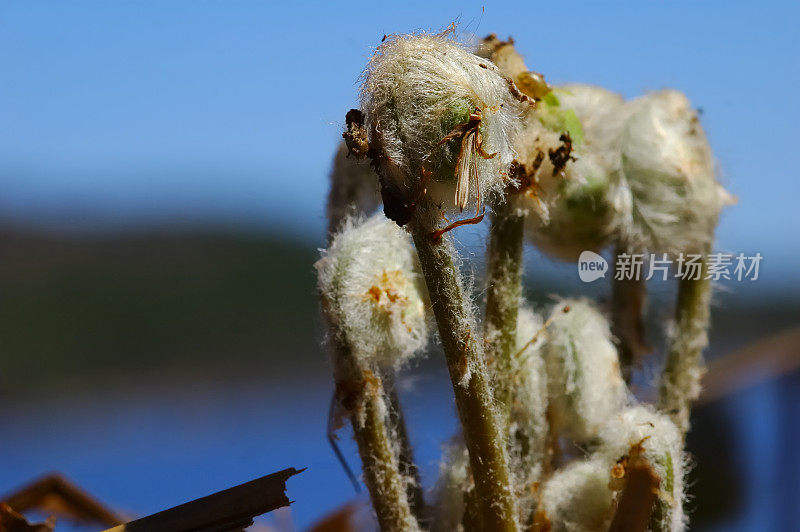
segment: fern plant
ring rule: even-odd
[[[680,282],[675,321],[656,405],[640,403],[630,392],[627,380],[642,354],[640,325],[646,284],[614,283],[614,319],[609,321],[598,304],[587,299],[559,300],[550,308],[534,310],[522,299],[523,249],[529,243],[562,260],[576,261],[581,251],[675,255],[710,252],[719,211],[732,200],[716,180],[711,152],[695,111],[681,92],[664,90],[629,101],[602,88],[585,85],[549,86],[542,75],[530,70],[512,44],[491,35],[474,47],[457,41],[452,28],[442,33],[388,36],[377,49],[362,74],[361,107],[347,113],[343,144],[336,156],[328,207],[330,244],[317,265],[322,310],[328,326],[327,344],[334,370],[337,411],[350,418],[362,463],[363,474],[381,530],[683,530],[688,524],[684,513],[686,460],[683,448],[692,402],[697,398],[709,317],[710,281],[704,277]],[[435,327],[452,383],[461,431],[447,444],[438,484],[425,502],[393,381],[408,361],[424,352]],[[479,321],[478,302],[463,277],[453,234],[464,224],[481,223],[489,208],[484,315]],[[383,213],[371,214],[382,202]]]

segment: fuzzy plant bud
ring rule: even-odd
[[[629,115],[621,136],[622,179],[614,194],[614,201],[620,217],[620,240],[631,252],[686,253],[703,253],[709,248],[720,210],[734,200],[716,180],[712,153],[696,112],[684,94],[673,90],[665,90],[646,95],[629,103]]]
[[[614,225],[614,212],[608,203],[609,174],[603,161],[592,149],[583,149],[564,169],[563,178],[558,181],[553,193],[543,200],[539,196],[526,197],[529,215],[526,219],[526,236],[541,250],[558,259],[572,262],[577,261],[582,251],[589,250],[599,253],[609,242]]]
[[[513,139],[519,128],[519,117],[532,106],[532,101],[519,91],[511,80],[503,75],[493,63],[470,53],[446,33],[389,36],[377,49],[364,72],[361,97],[371,151],[380,168],[382,191],[387,215],[402,225],[408,207],[426,190],[435,203],[441,203],[446,210],[462,210],[469,205],[480,206],[482,199],[494,193],[501,195],[508,181],[507,171],[514,157]]]
[[[516,139],[517,159],[512,166],[512,175],[519,193],[514,205],[520,212],[526,213],[526,233],[535,244],[547,253],[564,260],[576,260],[582,250],[599,250],[605,246],[613,230],[614,213],[608,202],[610,162],[619,158],[609,157],[610,150],[605,145],[595,141],[603,135],[607,117],[615,115],[613,108],[621,104],[612,93],[587,85],[572,85],[562,89],[549,87],[541,74],[529,70],[514,46],[513,40],[501,41],[492,33],[479,44],[477,53],[492,60],[504,74],[512,79],[520,90],[537,102],[536,110],[525,114],[522,121],[522,129]],[[592,143],[585,138],[582,123],[584,118],[591,127]],[[615,124],[622,121],[615,117]]]
[[[550,318],[547,337],[544,349],[548,378],[548,388],[550,397],[551,421],[553,429],[577,441],[589,441],[596,437],[601,427],[625,405],[627,398],[627,389],[620,372],[617,350],[613,342],[608,322],[592,303],[584,299],[576,300],[562,300],[556,304]]]
[[[616,224],[615,212],[610,199],[610,187],[619,168],[618,132],[624,122],[622,97],[598,87],[574,84],[555,88],[541,101],[536,113],[539,123],[528,121],[521,138],[527,139],[521,151],[525,153],[525,163],[518,168],[527,176],[519,179],[529,186],[523,189],[523,204],[527,206],[529,215],[526,221],[526,234],[540,249],[562,260],[575,261],[583,250],[592,250],[598,252],[608,244]]]
[[[381,199],[379,193],[377,177],[369,162],[350,155],[346,143],[342,141],[334,157],[330,178],[331,184],[327,207],[327,218],[329,222],[328,232],[333,235],[347,216],[351,214],[371,214],[380,204]]]
[[[315,265],[318,275],[319,290],[335,331],[356,355],[383,365],[397,366],[425,348],[428,339],[427,306],[428,297],[424,281],[420,275],[418,261],[407,233],[379,213],[365,220],[359,217],[347,218],[320,260]]]
[[[541,317],[527,306],[521,306],[518,313],[516,354],[514,362],[513,402],[511,412],[509,433],[512,445],[509,454],[521,495],[520,506],[526,505],[525,497],[529,497],[533,492],[532,487],[541,480],[546,459],[548,430],[547,411],[547,378],[542,350],[545,338],[544,323]]]
[[[608,200],[609,178],[619,158],[604,139],[614,126],[622,122],[617,111],[622,103],[622,98],[605,90],[587,85],[574,85],[553,88],[548,85],[541,74],[528,70],[523,58],[515,49],[513,40],[501,41],[492,33],[479,44],[477,53],[492,60],[504,74],[513,79],[520,90],[537,102],[536,110],[523,116],[522,129],[516,140],[517,159],[512,166],[512,176],[517,184],[518,196],[515,207],[528,215],[526,219],[526,235],[542,250],[560,259],[574,261],[584,249],[598,251],[607,244],[614,227],[614,212]],[[586,134],[582,123],[585,119],[588,126]]]
[[[651,530],[677,532],[685,530],[686,520],[683,510],[685,458],[682,449],[682,435],[669,417],[655,411],[652,407],[640,405],[626,409],[610,419],[600,432],[601,446],[596,452],[617,465],[614,469],[616,478],[624,483],[626,474],[626,463],[632,455],[641,456],[648,462],[657,476],[658,494],[651,518]]]
[[[608,529],[612,516],[615,493],[609,486],[611,478],[611,466],[602,456],[593,456],[586,459],[573,462],[554,474],[541,488],[540,505],[536,518],[540,530],[551,530],[555,532],[593,532]]]

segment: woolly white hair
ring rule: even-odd
[[[361,90],[361,101],[369,133],[370,146],[380,146],[384,156],[381,160],[384,176],[396,182],[407,195],[414,192],[422,175],[422,167],[433,173],[433,179],[446,187],[429,187],[429,193],[446,208],[454,207],[455,166],[460,150],[460,141],[454,140],[444,145],[438,144],[456,125],[466,123],[476,108],[483,114],[480,129],[486,152],[498,154],[489,160],[477,156],[477,178],[482,196],[502,193],[507,181],[507,171],[514,157],[513,139],[519,128],[519,117],[531,106],[494,64],[471,53],[446,34],[391,35],[378,48],[366,67]],[[470,195],[474,200],[477,191],[473,185]]]
[[[586,441],[594,438],[605,422],[623,408],[627,398],[627,388],[621,376],[617,352],[612,340],[608,322],[592,303],[584,299],[562,300],[556,304],[550,318],[547,341],[544,347],[553,427],[576,441]]]
[[[334,157],[330,178],[331,184],[327,207],[327,217],[329,221],[329,231],[334,232],[339,229],[342,222],[348,214],[360,213],[369,214],[377,208],[381,200],[378,191],[378,183],[377,176],[367,160],[359,160],[353,156],[348,156],[348,149],[344,141],[342,141]]]
[[[696,112],[684,94],[673,90],[664,90],[641,97],[628,104],[630,115],[622,132],[621,143],[622,172],[614,193],[614,201],[620,217],[620,234],[622,241],[632,252],[703,253],[709,248],[720,211],[725,206],[732,203],[733,199],[716,180],[712,153]]]
[[[515,148],[518,154],[518,161],[532,168],[535,160],[542,154],[544,157],[536,170],[536,190],[539,200],[543,200],[549,204],[548,200],[556,194],[558,183],[562,176],[554,174],[554,169],[549,157],[549,153],[559,148],[562,144],[560,137],[564,131],[553,124],[544,125],[542,117],[551,111],[544,109],[545,105],[540,102],[539,108],[535,111],[526,115],[522,120],[522,128],[516,139]],[[543,211],[540,215],[546,223],[549,219],[546,206]]]
[[[548,428],[546,416],[547,406],[547,378],[544,359],[541,351],[544,343],[543,319],[528,306],[521,305],[518,314],[515,370],[517,377],[514,389],[514,403],[512,407],[511,432],[521,431],[525,433],[529,443],[537,443],[536,448],[527,449],[525,474],[529,482],[538,481],[541,474],[541,466],[543,462]]]
[[[562,107],[574,110],[581,124],[586,145],[603,150],[611,150],[618,153],[620,134],[626,118],[627,112],[624,100],[622,96],[604,88],[592,85],[575,83],[558,86],[554,88]]]
[[[548,423],[547,418],[547,378],[542,351],[544,340],[543,319],[527,305],[520,305],[517,324],[516,358],[513,365],[516,378],[514,382],[509,432],[510,436],[509,455],[519,499],[518,504],[524,516],[535,509],[536,504],[531,487],[541,481],[547,450]]]
[[[525,423],[543,440],[547,432],[546,412],[547,406],[547,382],[544,359],[542,353],[545,337],[543,329],[543,319],[527,305],[520,305],[518,313],[516,340],[517,347],[516,362],[520,385],[515,389],[517,405],[526,415]]]
[[[572,156],[560,174],[553,174],[550,162],[545,159],[537,172],[536,195],[526,194],[523,201],[528,207],[529,215],[526,219],[527,236],[543,251],[562,260],[575,261],[583,250],[599,251],[607,245],[616,227],[615,213],[609,197],[610,183],[620,167],[619,138],[625,115],[622,97],[604,89],[589,85],[572,84],[554,88],[551,96],[544,101],[539,112],[541,124],[527,124],[523,137],[528,139],[527,161],[533,160],[538,152],[548,154],[562,143],[558,138],[569,123],[573,123]]]
[[[428,299],[427,290],[419,272],[418,260],[406,232],[379,213],[365,220],[359,217],[347,218],[320,260],[315,265],[318,275],[319,290],[331,316],[333,329],[356,355],[384,364],[398,365],[422,350],[429,339],[426,308]]]
[[[570,163],[565,166],[561,172],[557,172],[549,156],[563,145],[561,138],[562,130],[546,126],[542,121],[542,116],[548,112],[541,108],[523,117],[523,125],[515,146],[521,167],[531,185],[521,191],[514,200],[518,209],[526,215],[526,235],[537,244],[542,243],[548,252],[557,254],[561,240],[557,239],[550,243],[548,238],[539,234],[542,229],[550,224],[552,218],[551,213],[552,209],[558,210],[561,188]],[[538,102],[542,108],[542,102]]]
[[[461,438],[455,438],[445,447],[443,459],[439,469],[439,478],[435,487],[434,494],[436,503],[432,515],[433,521],[431,529],[434,532],[454,532],[464,530],[463,520],[466,507],[465,502],[465,495],[473,486],[472,480],[469,468],[469,457],[465,444]]]
[[[612,516],[612,506],[615,493],[609,488],[610,474],[610,466],[607,460],[600,456],[594,456],[587,459],[573,462],[554,474],[542,487],[540,509],[548,518],[554,532],[594,532],[600,530],[607,530]]]
[[[597,452],[612,461],[616,461],[629,454],[632,447],[640,447],[644,452],[644,456],[660,478],[659,496],[655,516],[660,522],[659,530],[678,532],[684,530],[687,522],[683,511],[684,489],[684,475],[686,467],[686,459],[682,450],[682,438],[680,432],[668,416],[657,412],[650,406],[639,405],[628,408],[612,417],[599,433],[602,443]]]

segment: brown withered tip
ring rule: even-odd
[[[507,188],[507,193],[531,193],[535,195],[537,185],[536,174],[544,159],[544,155],[540,150],[529,166],[515,159],[511,163],[508,174],[510,182]]]
[[[553,175],[557,174],[563,171],[567,163],[571,160],[576,160],[572,154],[572,140],[569,133],[564,132],[559,139],[562,143],[558,148],[549,150],[549,158],[553,165]]]
[[[522,103],[526,103],[535,108],[536,100],[524,92],[518,87],[513,79],[504,76],[505,81],[508,85],[509,90],[512,96]]]
[[[615,513],[608,532],[644,532],[648,529],[658,496],[661,479],[652,466],[644,456],[644,451],[640,443],[632,446],[628,455],[619,463],[622,476],[617,481],[624,479],[624,486],[618,501]]]
[[[365,125],[365,120],[363,112],[357,109],[350,109],[346,115],[346,130],[342,135],[348,150],[348,155],[353,155],[359,159],[364,159],[367,155],[369,151],[369,146],[368,137]]]
[[[482,40],[482,44],[488,45],[496,50],[501,47],[507,45],[513,45],[514,41],[513,37],[509,36],[507,41],[500,40],[496,33],[491,33]]]
[[[496,33],[491,33],[481,40],[479,46],[479,51],[477,55],[489,59],[502,47],[508,44],[498,38]]]
[[[346,115],[346,129],[342,136],[348,149],[348,156],[352,155],[359,159],[370,158],[372,166],[379,178],[381,196],[386,216],[400,226],[407,224],[410,220],[419,198],[409,200],[405,191],[395,183],[385,177],[381,169],[381,163],[390,160],[379,148],[370,148],[365,122],[364,113],[357,109],[350,109]],[[421,193],[424,193],[426,182],[425,170],[423,167],[423,179],[420,187]]]
[[[365,122],[364,116],[363,112],[358,109],[351,109],[347,112],[346,117],[346,123],[349,127],[350,124],[355,124],[363,126]]]
[[[549,517],[545,511],[541,509],[537,509],[534,514],[533,521],[533,525],[530,529],[539,532],[552,532],[552,524]]]
[[[282,507],[289,506],[292,502],[286,495],[286,481],[293,476],[301,473],[304,469],[289,468],[215,493],[109,529],[104,532],[173,532],[222,531],[239,531],[251,526],[255,517]]]

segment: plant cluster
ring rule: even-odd
[[[361,107],[347,113],[343,144],[336,156],[328,205],[330,241],[316,267],[336,387],[336,411],[351,420],[376,518],[382,530],[684,530],[686,456],[683,449],[692,402],[698,397],[709,318],[710,282],[704,278],[679,282],[675,318],[655,404],[642,404],[629,390],[630,375],[646,349],[641,330],[645,283],[613,283],[612,320],[589,299],[562,299],[546,309],[534,309],[522,298],[523,250],[527,242],[560,259],[574,262],[582,251],[625,253],[710,253],[719,212],[731,199],[716,179],[713,158],[697,114],[683,94],[670,89],[628,100],[603,88],[578,84],[552,86],[528,67],[512,43],[491,35],[474,47],[457,42],[450,32],[386,36],[362,74]],[[394,382],[399,371],[425,351],[434,330],[446,358],[461,429],[446,446],[439,481],[427,501],[423,496]],[[462,274],[462,262],[452,238],[460,225],[481,222],[489,208],[485,301],[478,301]],[[371,214],[382,202],[383,213]]]

